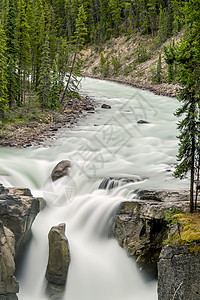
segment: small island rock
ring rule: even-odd
[[[69,265],[70,263],[70,257],[69,246],[67,238],[65,235],[65,226],[67,226],[63,223],[56,226],[52,227],[50,231],[48,236],[49,242],[49,256],[47,268],[46,273],[46,278],[49,283],[51,283],[59,285],[65,285],[67,277]]]

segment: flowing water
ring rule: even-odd
[[[45,292],[46,288],[45,273],[48,256],[48,245],[47,236],[51,227],[62,222],[67,224],[66,234],[69,240],[71,255],[71,260],[66,289],[63,296],[63,300],[157,300],[156,280],[147,280],[136,266],[135,262],[128,257],[124,250],[120,248],[115,240],[107,237],[111,220],[120,202],[132,198],[136,188],[185,188],[188,184],[187,180],[181,181],[174,179],[172,175],[177,151],[176,126],[176,120],[173,113],[178,106],[177,100],[172,98],[157,96],[152,93],[124,85],[87,78],[82,81],[81,91],[96,99],[100,103],[105,103],[111,105],[112,109],[102,109],[98,107],[95,114],[88,114],[87,118],[81,121],[72,129],[63,128],[58,132],[57,137],[49,140],[40,148],[18,149],[0,149],[0,180],[6,186],[29,187],[35,196],[41,196],[45,198],[47,204],[37,217],[33,225],[33,238],[26,254],[18,276],[20,283],[19,300],[38,300],[49,299]],[[69,178],[61,179],[54,183],[50,179],[51,170],[61,159],[68,159],[72,161],[73,165]],[[104,177],[131,177],[137,180],[110,190],[97,189]],[[145,124],[136,124],[140,120],[149,121]]]

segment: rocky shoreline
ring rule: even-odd
[[[63,110],[50,113],[47,117],[45,121],[40,119],[38,120],[30,121],[25,124],[10,124],[6,131],[2,130],[0,134],[0,147],[12,147],[25,148],[33,146],[38,146],[42,145],[45,139],[53,137],[60,127],[72,128],[80,119],[86,117],[88,113],[94,113],[96,104],[94,100],[86,96],[82,96],[81,100],[75,99],[67,101]]]

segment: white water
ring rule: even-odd
[[[98,108],[96,114],[88,114],[88,118],[79,122],[72,130],[61,129],[57,135],[57,139],[47,141],[46,146],[39,149],[0,149],[0,181],[7,186],[18,186],[29,187],[35,195],[46,197],[47,205],[36,218],[33,227],[33,237],[21,271],[19,275],[20,285],[19,300],[38,300],[49,299],[45,293],[46,283],[44,276],[47,263],[48,249],[47,235],[51,227],[62,222],[67,224],[66,234],[69,240],[71,252],[71,262],[66,289],[63,300],[157,300],[156,282],[145,280],[135,264],[118,245],[115,240],[107,238],[107,232],[111,218],[119,203],[125,199],[131,199],[135,188],[183,188],[187,186],[187,180],[181,182],[172,177],[173,166],[177,150],[176,127],[176,120],[173,113],[178,106],[176,99],[159,96],[124,85],[87,78],[82,82],[82,92],[94,97],[100,102],[109,104],[113,107],[110,111]],[[130,176],[135,174],[141,181],[107,191],[97,189],[103,177],[112,176]],[[53,167],[62,159],[70,159],[73,163],[70,179],[61,180],[54,184],[49,180],[49,175]],[[147,120],[150,124],[136,124],[139,119]]]

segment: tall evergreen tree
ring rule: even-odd
[[[50,107],[50,100],[49,102],[51,87],[51,60],[50,55],[49,38],[47,34],[43,48],[41,62],[40,75],[39,79],[38,94],[39,100],[43,109],[44,108]]]
[[[175,177],[184,178],[190,170],[190,211],[193,212],[194,208],[194,187],[195,171],[197,167],[199,159],[200,144],[199,133],[200,109],[200,87],[199,83],[200,65],[200,30],[199,32],[200,24],[200,1],[190,0],[185,5],[183,10],[184,16],[188,26],[188,30],[181,42],[181,44],[177,47],[175,59],[179,65],[179,73],[178,82],[182,87],[179,92],[179,98],[183,103],[182,107],[179,108],[176,113],[177,116],[184,116],[183,120],[179,122],[178,129],[180,130],[179,141],[180,139],[179,146],[178,159],[179,163],[176,168]]]
[[[15,7],[14,2],[13,0],[9,0],[7,13],[5,19],[5,24],[6,42],[6,46],[7,68],[7,91],[9,103],[10,106],[18,99],[19,95],[19,80],[17,72],[17,58],[18,52],[16,34],[16,11]]]
[[[0,24],[0,119],[3,119],[4,117],[4,113],[7,107],[7,88],[6,71],[6,65],[7,61],[6,56],[6,38],[5,33],[1,24],[1,21]]]
[[[30,37],[29,33],[30,29],[27,20],[26,9],[26,5],[24,1],[25,0],[19,0],[18,5],[18,11],[17,26],[18,48],[18,68],[19,72],[18,72],[20,83],[20,95],[19,99],[18,104],[21,105],[23,100],[24,100],[26,88],[27,88],[27,83],[29,79],[30,63]]]

